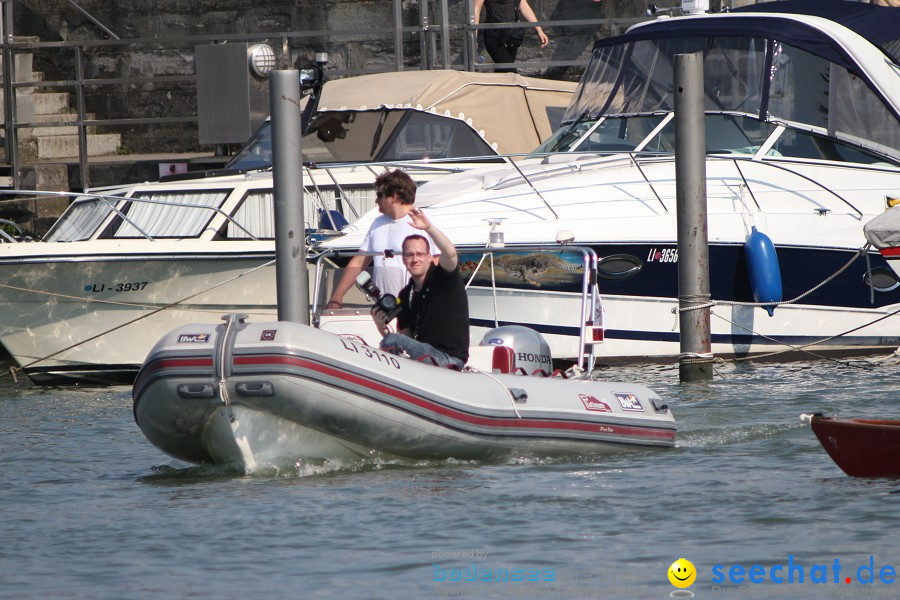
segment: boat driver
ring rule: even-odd
[[[382,292],[397,295],[399,291],[406,283],[408,274],[400,256],[402,242],[407,236],[417,232],[409,223],[408,216],[414,204],[416,196],[416,184],[408,174],[398,169],[380,175],[375,179],[376,203],[380,214],[372,223],[360,247],[360,251],[383,253],[387,250],[393,251],[394,256],[374,256],[373,282]],[[327,309],[338,309],[343,308],[342,300],[347,291],[353,286],[358,275],[373,262],[373,256],[358,255],[351,258],[346,266],[325,307]]]
[[[372,310],[373,319],[383,338],[380,345],[382,350],[396,354],[404,352],[415,361],[428,355],[437,366],[463,368],[468,359],[469,333],[468,301],[463,280],[460,274],[456,249],[444,233],[434,226],[422,210],[413,208],[409,212],[412,227],[429,235],[441,254],[436,265],[432,259],[432,246],[426,237],[418,233],[406,237],[402,246],[402,260],[410,275],[409,283],[397,294],[401,309],[397,317],[397,333],[389,333],[385,312],[376,305]]]

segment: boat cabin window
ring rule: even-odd
[[[120,201],[120,197],[108,197],[104,199],[94,197],[82,196],[77,198],[73,202],[55,223],[44,237],[45,241],[52,242],[64,242],[81,241],[90,239],[96,231],[112,212],[111,206]]]
[[[226,239],[252,239],[248,232],[259,239],[274,239],[274,195],[272,190],[253,190],[247,194],[234,213],[232,221],[229,221],[226,227]],[[240,224],[246,231],[237,226],[235,222]]]
[[[407,115],[391,138],[378,153],[376,161],[439,159],[486,156],[495,156],[496,152],[467,124],[460,120],[417,111],[408,111]]]
[[[229,192],[225,190],[201,190],[203,191],[138,192],[122,204],[120,211],[125,217],[116,216],[99,237],[104,238],[141,238],[148,235],[154,238],[163,238],[198,237],[216,214],[211,208],[220,208]]]
[[[496,156],[496,151],[463,120],[410,109],[384,109],[375,111],[324,111],[316,114],[302,142],[303,162],[325,164],[340,162],[372,162],[489,156]],[[230,169],[243,170],[265,169],[272,167],[272,137],[271,122],[266,121],[251,140],[226,167]]]
[[[372,185],[352,185],[342,186],[340,190],[325,186],[317,187],[305,180],[303,199],[305,227],[311,230],[319,227],[320,221],[324,222],[326,229],[333,229],[336,224],[323,217],[325,210],[335,210],[342,214],[347,214],[355,217],[375,207],[375,194]],[[274,239],[274,194],[272,189],[256,189],[248,192],[238,206],[224,228],[224,239],[252,239],[251,235],[258,239]]]

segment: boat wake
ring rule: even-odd
[[[720,446],[727,446],[769,440],[786,434],[800,428],[792,424],[772,423],[760,423],[738,427],[728,426],[698,429],[679,432],[679,438],[676,443],[676,448],[712,448]]]

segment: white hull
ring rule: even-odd
[[[59,383],[67,380],[100,383],[129,383],[155,340],[177,327],[216,319],[226,312],[242,312],[254,319],[274,319],[277,314],[273,265],[250,271],[272,260],[267,252],[220,256],[165,252],[125,261],[107,257],[55,263],[11,264],[0,260],[0,280],[5,281],[6,304],[0,319],[0,341],[20,366],[28,366],[25,371],[38,383]],[[723,305],[714,307],[711,322],[714,355],[729,356],[778,352],[824,340],[809,350],[833,353],[855,353],[896,348],[900,343],[900,318],[894,317],[866,326],[899,309],[898,305],[863,308],[796,304],[780,306],[770,318],[763,308]],[[471,287],[470,291],[471,341],[475,345],[494,324],[524,324],[540,331],[550,344],[554,357],[571,359],[579,355],[578,319],[581,295],[554,291],[497,289],[496,295],[488,288]],[[595,348],[599,361],[674,360],[680,352],[675,298],[602,295],[606,339]],[[359,336],[366,343],[377,346],[378,336],[365,309],[350,317],[345,314],[323,316],[320,327],[336,333]],[[138,284],[130,291],[115,291],[117,284]],[[241,242],[244,246],[264,244],[259,242]],[[179,242],[182,248],[197,243]]]
[[[134,386],[135,418],[146,437],[160,449],[180,459],[195,462],[236,463],[246,467],[294,459],[352,459],[370,455],[410,458],[494,459],[517,455],[593,455],[632,449],[673,446],[675,433],[674,418],[655,393],[637,384],[452,371],[389,355],[372,348],[305,326],[279,321],[236,327],[233,338],[223,337],[224,326],[196,325],[171,332],[151,351]],[[525,397],[514,401],[512,396],[524,392]]]
[[[105,256],[84,256],[50,262],[17,263],[0,259],[0,270],[5,306],[0,322],[0,341],[20,366],[40,361],[25,370],[35,381],[51,383],[70,379],[100,383],[129,383],[155,340],[177,326],[219,318],[224,313],[237,311],[250,314],[255,318],[275,318],[274,265],[257,268],[271,261],[274,253],[254,252],[248,246],[260,247],[261,242],[243,242],[247,252],[219,255],[200,252],[202,243],[181,241],[179,252],[156,251],[127,257]],[[196,247],[199,253],[182,253],[186,246]]]

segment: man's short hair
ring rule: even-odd
[[[391,196],[396,195],[399,199],[401,204],[409,205],[414,204],[416,196],[416,185],[412,178],[406,173],[398,168],[393,171],[387,172],[380,175],[376,178],[374,185],[376,190],[383,192],[387,196]]]
[[[426,247],[426,252],[431,255],[429,240],[425,236],[418,234],[409,234],[403,241],[401,247],[403,252],[407,251],[406,250],[406,246],[408,241],[413,240],[421,240],[425,243]]]

